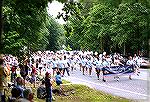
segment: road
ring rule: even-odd
[[[105,82],[102,81],[102,75],[100,75],[101,77],[100,81],[99,79],[98,81],[95,72],[95,71],[93,68],[92,76],[87,75],[89,74],[82,75],[82,72],[78,69],[71,72],[71,76],[64,75],[66,76],[62,78],[76,84],[81,84],[86,85],[97,90],[103,91],[103,92],[111,94],[117,96],[123,97],[129,99],[136,100],[140,100],[140,102],[150,102],[150,91],[149,93],[150,87],[150,79],[149,81],[150,75],[150,70],[146,69],[140,69],[140,74],[138,77],[136,74],[132,75],[132,80],[130,80],[129,81],[128,76],[121,76],[119,81],[113,79],[115,78],[111,77],[106,77],[107,81]]]

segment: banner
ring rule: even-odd
[[[124,65],[126,66],[114,66],[106,67],[102,68],[102,71],[104,76],[107,75],[116,75],[129,74],[134,73],[134,66]]]

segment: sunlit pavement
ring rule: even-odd
[[[139,100],[143,102],[150,102],[150,91],[149,93],[150,87],[150,70],[146,69],[140,69],[140,73],[138,77],[136,74],[132,75],[132,80],[129,80],[128,76],[120,76],[120,80],[119,81],[115,80],[114,81],[114,77],[107,77],[106,80],[108,81],[104,82],[102,80],[102,75],[100,75],[100,80],[97,80],[96,73],[95,75],[95,71],[93,68],[92,76],[87,75],[89,74],[82,75],[82,72],[78,69],[71,72],[71,76],[64,75],[66,76],[62,78],[76,84],[81,84],[86,85],[97,90],[100,90],[110,94],[126,98],[134,100]]]

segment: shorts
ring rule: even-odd
[[[59,71],[62,71],[64,69],[60,68],[59,67]]]
[[[57,86],[58,85],[62,84],[62,81],[56,81]]]
[[[43,67],[39,67],[40,71],[42,68]]]
[[[57,67],[53,67],[52,69],[57,69]]]

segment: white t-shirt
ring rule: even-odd
[[[135,64],[133,60],[128,60],[126,64],[129,65],[134,65]]]

